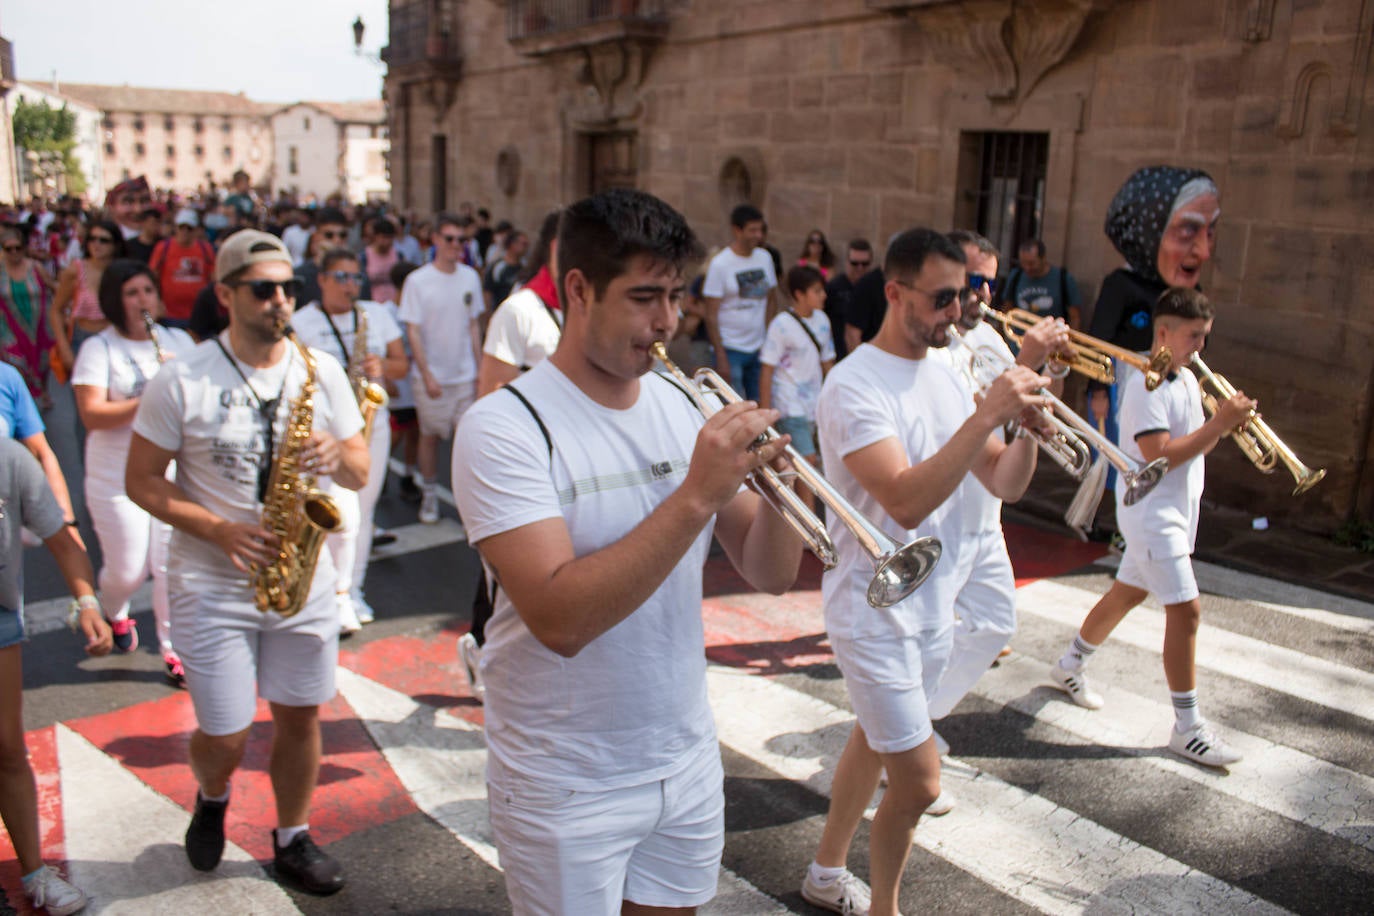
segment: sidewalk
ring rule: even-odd
[[[1195,556],[1201,560],[1374,603],[1374,555],[1339,546],[1327,538],[1273,525],[1265,531],[1253,530],[1251,517],[1237,510],[1210,506],[1204,502]],[[1051,526],[1067,533],[1062,516],[1077,491],[1077,484],[1050,462],[1041,462],[1027,495],[1017,504],[1006,508],[1010,519]],[[1099,520],[1112,518],[1111,494],[1105,495],[1098,516]]]

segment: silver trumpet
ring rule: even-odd
[[[1126,486],[1123,502],[1132,506],[1149,493],[1161,480],[1169,467],[1167,459],[1160,458],[1143,465],[1138,464],[1121,450],[1113,442],[1047,390],[1042,388],[1037,393],[1048,401],[1041,411],[1052,431],[1048,433],[1035,429],[1030,430],[1040,447],[1077,479],[1082,479],[1091,466],[1089,446],[1097,449],[1117,470]],[[955,327],[947,329],[951,339],[969,354],[966,372],[977,391],[986,391],[996,378],[1013,366],[1004,355],[989,347],[972,348]]]
[[[796,476],[834,516],[848,529],[875,566],[875,574],[867,590],[867,602],[877,609],[891,606],[916,591],[934,569],[943,550],[938,538],[922,537],[902,546],[863,516],[802,456],[788,445],[784,452]],[[751,486],[796,532],[827,569],[834,568],[838,559],[836,548],[819,517],[809,509],[782,475],[766,464],[750,474]],[[743,400],[718,373],[709,368],[699,369],[691,379],[670,360],[663,342],[655,342],[650,349],[658,360],[682,383],[704,416],[709,417],[720,408],[706,395],[711,395],[725,405]],[[755,448],[781,436],[771,426],[756,441]]]

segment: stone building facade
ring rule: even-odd
[[[855,234],[879,241],[910,225],[979,228],[1011,252],[1020,237],[1043,236],[1052,261],[1071,267],[1091,304],[1101,278],[1121,263],[1101,231],[1106,207],[1125,176],[1141,165],[1168,163],[1206,168],[1222,188],[1223,214],[1218,251],[1203,283],[1220,308],[1208,360],[1261,402],[1265,417],[1308,462],[1330,472],[1321,486],[1294,500],[1288,475],[1261,476],[1226,442],[1210,458],[1208,499],[1318,531],[1374,512],[1374,313],[1364,295],[1374,286],[1374,120],[1367,111],[1374,0],[823,0],[392,0],[386,91],[391,116],[393,200],[422,213],[470,199],[531,228],[549,207],[601,187],[628,183],[661,196],[684,211],[708,243],[726,242],[728,208],[746,198],[763,208],[777,246],[790,257],[814,226],[838,245]]]
[[[221,187],[229,185],[235,170],[247,171],[256,187],[270,187],[273,146],[269,115],[281,106],[254,102],[242,94],[87,84],[64,83],[61,92],[103,112],[103,168],[106,184],[113,185],[131,176],[146,175],[150,186],[186,193],[207,190],[212,182]]]

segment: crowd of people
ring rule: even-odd
[[[724,835],[721,761],[705,686],[700,571],[713,537],[751,586],[775,594],[792,586],[804,545],[789,522],[745,484],[765,467],[808,461],[856,510],[901,543],[936,537],[944,552],[919,588],[881,614],[870,608],[873,559],[836,511],[824,511],[838,561],[824,576],[825,626],[858,720],[836,769],[827,828],[801,883],[804,899],[835,912],[892,915],[918,819],[953,808],[939,781],[946,745],[936,729],[1004,648],[1016,628],[1014,585],[999,510],[1025,493],[1047,436],[1046,402],[1061,383],[1052,369],[1083,320],[1077,282],[1031,238],[1005,274],[999,248],[976,232],[910,228],[886,244],[847,239],[841,261],[818,229],[790,262],[768,244],[764,213],[745,203],[729,214],[729,244],[709,256],[681,214],[648,193],[610,190],[549,213],[533,234],[471,207],[418,222],[387,210],[258,202],[242,174],[224,200],[156,200],[140,178],[113,188],[103,212],[83,214],[34,202],[1,230],[0,295],[7,331],[0,374],[0,413],[18,447],[7,446],[1,610],[0,806],[35,904],[58,914],[78,911],[88,898],[42,863],[19,696],[23,528],[55,554],[75,596],[73,619],[92,655],[138,648],[129,599],[151,576],[158,645],[172,683],[188,688],[197,720],[188,755],[198,786],[184,847],[195,869],[219,866],[232,790],[259,696],[271,705],[276,874],[317,895],[343,887],[343,865],[309,838],[309,809],[322,754],[318,707],[334,696],[338,641],[376,617],[363,592],[370,551],[391,536],[372,521],[394,447],[401,451],[400,491],[425,525],[438,523],[439,443],[452,440],[452,492],[484,573],[458,655],[486,714],[490,819],[516,913],[646,913],[694,909],[714,895]],[[1187,364],[1210,330],[1214,310],[1196,288],[1220,216],[1218,189],[1203,172],[1161,167],[1132,175],[1114,201],[1105,229],[1129,264],[1105,282],[1092,327],[1138,351],[1170,347],[1168,382],[1153,392],[1127,370],[1092,406],[1121,429],[1122,447],[1140,462],[1166,458],[1172,468],[1154,494],[1119,515],[1127,539],[1120,575],[1049,676],[1077,705],[1102,707],[1083,670],[1118,622],[1151,591],[1166,603],[1165,668],[1177,715],[1170,749],[1199,764],[1222,767],[1240,758],[1199,714],[1193,657],[1200,607],[1191,568],[1205,453],[1255,408],[1239,393],[1206,420]],[[266,512],[285,473],[318,487],[336,518],[289,611],[263,600],[263,574],[296,549]],[[52,384],[72,385],[84,444],[86,505],[103,554],[98,580],[90,568],[62,471],[46,442],[42,413]],[[888,782],[869,835],[869,883],[847,870],[850,847],[881,777]],[[989,307],[1024,309],[1036,322],[1010,346],[982,317]],[[716,400],[684,377],[710,368],[740,396]],[[665,351],[680,373],[654,371]]]

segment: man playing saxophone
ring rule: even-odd
[[[218,256],[216,294],[230,316],[228,329],[167,366],[147,387],[134,422],[125,485],[133,501],[174,528],[168,574],[172,626],[199,725],[190,740],[190,761],[199,789],[185,841],[188,859],[197,870],[214,870],[222,856],[231,776],[242,761],[259,694],[269,702],[274,725],[270,772],[276,798],[275,871],[313,893],[332,893],[343,886],[340,864],[314,844],[308,833],[308,815],[321,753],[318,706],[334,696],[338,630],[333,563],[322,551],[301,610],[289,617],[255,608],[254,572],[281,564],[280,520],[264,518],[263,502],[274,465],[281,464],[275,483],[304,490],[311,477],[322,489],[331,481],[354,490],[366,484],[369,462],[358,405],[341,365],[315,353],[313,377],[303,350],[285,336],[299,289],[288,250],[273,236],[245,229],[227,242]],[[279,570],[289,579],[309,575],[308,560],[300,568]],[[162,476],[173,458],[178,463],[174,482]],[[300,395],[309,381],[314,396]]]

